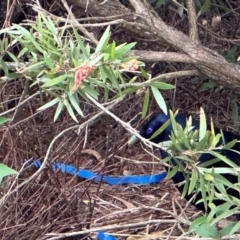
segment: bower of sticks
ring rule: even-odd
[[[0,239],[24,240],[45,239],[95,239],[97,231],[104,231],[112,234],[119,239],[196,239],[196,237],[186,234],[191,221],[202,214],[182,198],[171,180],[166,179],[162,182],[145,186],[131,185],[120,185],[112,186],[102,182],[95,182],[52,170],[49,164],[55,161],[73,165],[78,168],[83,168],[109,176],[140,175],[156,173],[165,170],[158,160],[160,157],[158,149],[150,149],[140,142],[129,148],[127,142],[130,134],[120,123],[91,103],[82,100],[81,106],[85,116],[78,118],[80,127],[70,130],[76,124],[66,112],[62,112],[57,122],[53,121],[55,109],[51,108],[41,112],[37,112],[41,100],[36,97],[18,107],[25,85],[25,79],[19,79],[0,84],[0,100],[1,110],[15,109],[7,115],[14,121],[0,126],[0,163],[4,163],[20,172],[17,179],[13,176],[5,177],[0,186]],[[174,78],[170,79],[168,83],[175,85],[176,89],[162,92],[168,108],[198,118],[199,108],[203,107],[208,120],[212,119],[215,125],[224,129],[239,134],[238,126],[233,121],[233,107],[239,105],[239,97],[233,90],[219,85],[207,87],[209,79],[203,76]],[[129,95],[121,102],[110,109],[112,113],[126,123],[130,122],[133,127],[139,130],[142,123],[141,114],[144,94],[145,90]],[[33,19],[36,15],[27,1],[1,1],[0,6],[2,28],[14,23],[20,23],[28,19]],[[112,38],[118,43],[137,41],[137,50],[145,50],[160,51],[162,47],[154,43],[129,34],[123,29],[116,27],[112,29]],[[173,72],[182,69],[184,65],[179,63],[162,62],[146,63],[146,70],[155,76],[161,73]],[[67,17],[68,13],[64,7],[62,1],[40,1],[44,9],[56,15]],[[26,160],[35,159],[43,160],[48,153],[48,159],[46,167],[35,177],[30,178],[37,170],[30,164],[26,164]],[[227,42],[220,39],[210,41],[216,51],[230,48]],[[149,106],[147,116],[161,111],[152,97]],[[233,21],[231,17],[225,19],[221,31],[235,31],[229,27]],[[185,20],[178,21],[170,24],[176,25],[180,31],[187,32]],[[73,7],[73,12],[78,18],[89,17],[84,11],[79,11]],[[102,27],[93,29],[94,33],[100,37],[104,30]],[[207,39],[212,39],[209,32],[205,32]],[[35,89],[31,89],[29,94],[33,94]],[[166,22],[172,18],[166,16]],[[88,124],[83,124],[93,118]]]

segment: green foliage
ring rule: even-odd
[[[174,86],[163,82],[151,81],[153,80],[152,78],[148,88],[146,89],[144,99],[142,110],[142,118],[144,118],[146,116],[147,110],[149,106],[150,91],[150,89],[158,105],[162,111],[166,114],[167,114],[167,107],[164,99],[160,91],[158,90],[170,90],[174,88]]]
[[[24,67],[12,69],[18,74],[17,77],[22,76],[32,81],[30,87],[37,86],[41,89],[41,93],[45,93],[50,101],[42,105],[38,110],[42,111],[55,106],[54,122],[57,120],[61,112],[65,109],[74,121],[78,122],[77,115],[83,116],[83,112],[80,105],[80,99],[88,100],[87,93],[95,99],[99,99],[99,95],[103,93],[105,102],[109,101],[109,96],[116,98],[135,92],[146,86],[135,83],[136,77],[134,77],[127,82],[123,75],[124,72],[134,72],[140,67],[145,65],[141,62],[136,60],[136,57],[124,57],[129,50],[133,48],[136,43],[125,43],[118,46],[115,41],[110,42],[110,27],[107,27],[96,47],[90,46],[74,27],[68,28],[65,26],[61,27],[49,17],[39,14],[35,22],[31,22],[28,28],[16,24],[10,28],[0,30],[0,34],[10,35],[14,40],[10,43],[4,41],[0,42],[3,52],[9,56],[16,64],[20,64]],[[166,112],[166,104],[159,90],[166,89],[173,89],[172,85],[160,82],[156,80],[151,82],[149,86],[159,106]],[[147,89],[143,107],[143,117],[147,112],[150,94],[149,89]],[[17,44],[21,46],[20,51],[16,57],[7,50],[12,46]],[[5,62],[1,58],[0,63],[5,75],[9,75],[9,68]],[[141,73],[148,79],[148,75],[141,67]],[[28,63],[23,62],[28,58]]]
[[[200,10],[198,14],[199,16],[204,13],[206,13],[209,9],[211,4],[211,0],[204,0],[203,6],[201,3],[200,6],[201,6]]]
[[[206,118],[202,108],[200,111],[200,124],[199,129],[193,131],[192,124],[192,117],[188,119],[186,128],[184,130],[176,121],[174,116],[178,113],[173,114],[170,110],[170,120],[163,125],[154,135],[158,135],[162,131],[171,123],[172,127],[171,141],[168,141],[165,145],[171,156],[163,159],[163,162],[169,165],[170,169],[168,173],[168,178],[172,178],[178,171],[181,171],[185,177],[185,184],[182,194],[183,198],[187,194],[196,194],[200,193],[202,196],[202,201],[207,210],[208,206],[211,210],[208,216],[200,217],[193,221],[188,232],[195,231],[199,236],[208,237],[216,239],[233,233],[239,229],[240,224],[230,224],[221,231],[218,231],[215,224],[221,220],[235,213],[240,210],[240,201],[238,197],[228,196],[227,189],[231,188],[234,189],[240,193],[240,187],[238,183],[233,183],[227,180],[223,175],[226,174],[240,175],[240,168],[233,162],[219,152],[222,149],[227,149],[231,151],[231,147],[233,147],[237,140],[234,140],[224,145],[219,146],[219,141],[221,138],[224,143],[224,137],[222,133],[215,134],[213,123],[211,121],[211,129],[207,130]],[[198,163],[199,156],[205,153],[212,154],[212,160],[206,162]],[[209,168],[209,165],[219,161],[225,162],[228,167],[221,167]],[[221,199],[225,201],[225,203],[216,207],[213,202],[214,199]],[[175,164],[171,161],[173,157]]]

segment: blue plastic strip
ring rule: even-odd
[[[135,184],[146,185],[160,182],[166,177],[167,173],[168,172],[161,172],[156,174],[148,175],[138,175],[114,177],[111,177],[103,175],[99,175],[91,171],[83,169],[78,170],[74,167],[75,166],[58,163],[53,163],[51,168],[55,171],[59,170],[64,173],[67,173],[72,175],[76,175],[82,178],[87,179],[92,179],[96,181],[101,181],[111,185],[128,184]],[[41,164],[43,163],[39,160],[33,162],[33,163],[36,168],[40,168]]]
[[[133,176],[129,176],[111,177],[103,175],[99,175],[91,171],[83,169],[77,170],[74,166],[70,165],[62,164],[57,162],[52,164],[52,168],[55,172],[56,171],[60,170],[61,172],[79,176],[80,177],[86,179],[92,179],[96,181],[101,181],[107,183],[111,185],[128,184],[135,184],[148,185],[148,184],[161,182],[167,175],[167,172],[163,172],[156,174],[151,175]],[[118,239],[113,236],[108,234],[101,231],[97,233],[97,240],[116,240]],[[42,164],[43,163],[39,160],[35,160],[37,161],[33,161],[33,165],[37,168],[40,168]]]
[[[101,232],[98,232],[97,236],[97,240],[117,240],[117,238],[113,237],[113,236],[100,231]]]

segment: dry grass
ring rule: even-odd
[[[84,239],[93,234],[99,229],[104,229],[119,236],[142,235],[147,233],[158,232],[164,239],[168,236],[172,238],[185,234],[188,228],[188,223],[198,214],[195,208],[191,206],[184,209],[188,202],[181,200],[171,180],[166,180],[161,183],[148,186],[111,186],[106,184],[87,181],[61,173],[55,173],[48,166],[39,176],[25,185],[9,196],[2,208],[0,226],[0,239],[58,239],[45,234],[54,233],[58,234],[63,233],[79,232],[83,234],[71,237],[64,236],[64,239]],[[117,123],[107,115],[103,115],[79,134],[73,131],[66,132],[55,144],[50,154],[49,164],[55,160],[115,176],[122,175],[125,169],[135,174],[144,174],[161,171],[162,166],[145,152],[143,146],[139,144],[127,149],[126,142],[129,134]],[[56,123],[52,122],[54,111],[48,111],[34,115],[37,107],[37,98],[17,109],[14,121],[7,126],[2,126],[0,130],[3,137],[1,142],[0,155],[4,163],[18,170],[22,168],[25,159],[42,159],[45,155],[50,143],[55,136],[65,129],[75,124],[67,114],[62,114],[61,118]],[[198,97],[201,101],[207,114],[210,110],[217,125],[225,127],[230,118],[230,112],[223,110],[228,108],[227,102],[220,102],[219,99],[226,99],[222,93],[215,89],[212,91],[198,92]],[[197,115],[198,103],[189,92],[193,93],[194,89],[186,91],[185,85],[186,79],[178,82],[182,87],[177,89],[176,95],[169,91],[164,94],[169,103],[174,103],[175,108],[179,108],[184,112]],[[136,116],[141,110],[142,96],[131,96],[113,109],[114,113],[123,120],[127,122]],[[36,171],[33,167],[27,166],[21,173],[18,180],[12,187],[16,187]],[[81,124],[99,111],[90,104],[83,104],[84,111],[88,113],[84,119],[80,119]],[[14,91],[21,91],[21,86],[19,82],[14,87],[5,88],[6,97],[19,95]],[[1,198],[5,195],[9,189],[13,180],[9,178],[4,181],[1,190]],[[157,105],[152,101],[149,113],[159,111]],[[91,149],[95,155],[84,153],[83,149]],[[134,125],[137,129],[141,122],[135,121]],[[131,160],[138,160],[143,164],[136,164]],[[2,99],[3,102],[11,103],[10,99]],[[101,156],[100,162],[93,155]],[[157,157],[159,150],[155,149],[154,153]]]

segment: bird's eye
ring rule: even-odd
[[[152,133],[153,129],[149,127],[147,130],[147,133],[150,134]]]

